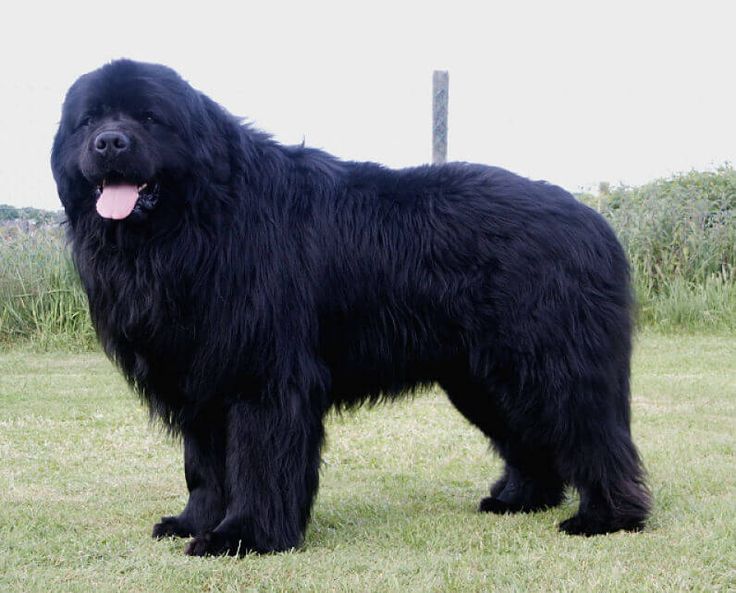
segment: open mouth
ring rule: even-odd
[[[132,183],[111,177],[103,179],[102,183],[96,189],[96,210],[101,217],[114,220],[122,220],[134,213],[145,213],[153,209],[158,201],[159,191],[159,184],[152,180],[139,184]]]

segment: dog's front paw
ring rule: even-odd
[[[182,521],[178,517],[170,516],[167,517],[162,517],[161,521],[155,524],[152,531],[152,538],[159,539],[169,537],[188,537],[194,534],[190,525]]]
[[[229,537],[224,534],[213,531],[194,537],[190,542],[185,549],[185,553],[190,556],[219,556],[223,555],[236,556],[241,556],[252,550],[244,545],[241,539]]]
[[[479,511],[484,513],[503,514],[510,514],[519,512],[523,510],[520,505],[504,501],[492,496],[482,499],[479,507]]]

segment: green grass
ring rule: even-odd
[[[732,591],[736,590],[736,473],[733,466],[736,455],[736,338],[643,335],[638,341],[634,374],[634,432],[648,468],[656,503],[650,526],[645,532],[581,539],[558,534],[555,526],[576,509],[573,497],[558,509],[531,515],[497,517],[475,513],[476,505],[501,467],[478,432],[464,422],[439,393],[429,393],[411,401],[330,418],[320,492],[304,548],[292,553],[240,559],[185,557],[183,540],[154,541],[148,536],[153,523],[164,513],[178,512],[186,500],[179,446],[147,423],[147,415],[106,360],[96,353],[77,355],[7,351],[0,354],[0,582],[1,592],[241,592],[248,591],[453,592],[508,591],[531,592]]]
[[[32,346],[39,350],[58,349],[77,350],[89,350],[95,346],[94,333],[87,309],[87,300],[59,228],[49,228],[41,231],[25,232],[7,232],[0,234],[0,347],[21,343]]]
[[[715,171],[684,173],[633,188],[619,187],[587,202],[594,204],[611,223],[626,250],[631,263],[640,310],[639,320],[642,325],[663,330],[709,331],[736,331],[736,171],[728,164]]]
[[[654,328],[660,332],[704,332],[730,334],[736,333],[736,270],[708,277],[699,283],[689,282],[681,277],[673,277],[661,291],[654,291],[643,283],[637,281],[638,303],[638,319],[640,326]]]

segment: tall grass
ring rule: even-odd
[[[655,181],[640,187],[607,188],[598,196],[585,195],[579,197],[597,208],[611,223],[625,247],[631,262],[639,305],[639,321],[641,325],[667,331],[736,331],[736,171],[729,165],[712,172],[693,172]],[[25,342],[43,348],[89,349],[94,346],[94,333],[88,316],[86,300],[58,226],[29,225],[9,226],[0,227],[0,346]]]
[[[736,172],[730,165],[711,172],[692,172],[660,180],[635,188],[620,187],[605,193],[596,200],[599,208],[612,224],[626,249],[632,266],[640,309],[640,322],[663,329],[679,329],[736,330]]]
[[[0,237],[0,344],[24,342],[31,343],[41,348],[57,348],[89,349],[94,343],[94,334],[87,310],[87,302],[61,233],[59,227],[46,227],[29,231],[11,227],[4,230]]]

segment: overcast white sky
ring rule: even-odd
[[[0,30],[0,203],[59,208],[47,160],[65,91],[77,76],[119,56],[165,63],[230,110],[289,144],[303,141],[347,159],[375,160],[397,168],[427,162],[431,154],[431,70],[446,69],[450,71],[449,158],[499,165],[533,178],[543,178],[574,190],[603,181],[635,184],[675,172],[736,161],[736,1],[592,1],[502,2],[457,0],[414,2],[395,0],[270,2],[127,2],[23,2],[5,8]]]

